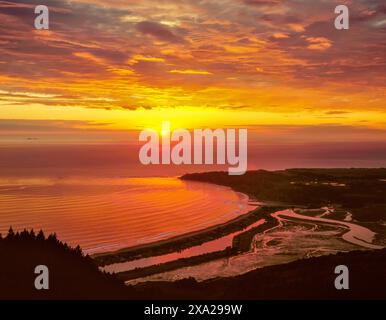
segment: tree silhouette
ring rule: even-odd
[[[42,230],[40,230],[37,235],[36,239],[39,241],[43,241],[45,240],[45,236]]]
[[[6,240],[12,240],[15,236],[15,234],[12,227],[12,225],[9,229],[8,234],[6,238],[8,239]]]

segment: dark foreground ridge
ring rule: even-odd
[[[0,237],[0,299],[102,299],[107,297],[106,292],[110,298],[118,298],[126,293],[126,289],[122,282],[111,275],[100,272],[98,268],[90,257],[84,256],[80,248],[72,248],[57,239],[55,234],[50,235],[46,238],[41,230],[37,235],[32,231],[24,231],[20,233],[14,233],[12,227],[5,238]],[[46,265],[49,270],[49,290],[37,290],[34,285],[35,279],[38,275],[34,273],[35,267],[39,265]]]
[[[154,299],[161,297],[165,299],[208,299],[231,300],[314,299],[379,299],[386,300],[386,249],[375,251],[356,251],[295,261],[290,263],[257,269],[245,274],[233,277],[210,280],[199,283],[192,279],[188,279],[175,282],[160,282],[156,283],[148,282],[136,286],[139,298]],[[337,290],[334,285],[335,277],[334,270],[337,265],[346,265],[350,271],[350,290]]]
[[[59,241],[51,234],[47,239],[42,232],[36,233],[26,231],[14,234],[12,229],[6,237],[0,239],[0,299],[237,299],[386,299],[386,249],[374,251],[358,251],[309,259],[255,270],[243,275],[229,278],[220,278],[199,283],[192,279],[187,279],[175,282],[150,282],[127,287],[114,276],[100,272],[91,258],[83,255],[79,247],[74,249]],[[334,268],[341,264],[348,265],[350,272],[350,290],[336,290],[334,286]],[[35,275],[34,270],[36,266],[44,264],[49,268],[50,290],[36,290],[34,286]]]

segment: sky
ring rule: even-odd
[[[172,128],[249,128],[249,145],[292,145],[356,143],[362,151],[369,143],[381,149],[386,141],[386,53],[386,3],[382,0],[335,1],[331,0],[156,0],[108,0],[26,0],[8,1],[0,1],[0,143],[30,144],[35,143],[104,143],[137,141],[139,130],[149,128],[160,129],[162,121],[170,121]],[[46,4],[50,11],[50,30],[34,30],[34,7],[39,4]],[[346,4],[350,11],[350,30],[335,30],[335,6]]]

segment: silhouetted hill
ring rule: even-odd
[[[243,275],[227,278],[220,278],[197,283],[193,278],[174,282],[149,282],[127,287],[114,276],[100,272],[90,257],[83,255],[79,247],[74,249],[57,240],[55,234],[45,238],[42,232],[37,233],[24,231],[16,234],[12,231],[4,238],[0,238],[0,299],[375,299],[386,299],[386,249],[375,251],[358,251],[303,260],[281,265],[273,266],[255,270]],[[334,286],[334,268],[341,264],[348,265],[350,272],[350,289],[337,291]],[[46,265],[49,269],[50,289],[38,291],[34,287],[35,276],[34,271],[36,265]]]
[[[125,286],[112,275],[101,273],[90,257],[83,255],[79,247],[74,249],[57,240],[56,235],[50,235],[46,238],[41,230],[37,235],[32,231],[25,231],[15,234],[11,228],[8,234],[5,238],[0,237],[0,299],[84,299],[117,298],[126,292]],[[35,290],[34,281],[37,276],[34,272],[36,265],[46,265],[49,270],[49,290]]]

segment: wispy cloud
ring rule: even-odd
[[[182,74],[199,75],[209,75],[213,74],[207,71],[195,70],[186,69],[188,70],[174,70],[168,71],[171,73],[178,74]]]

